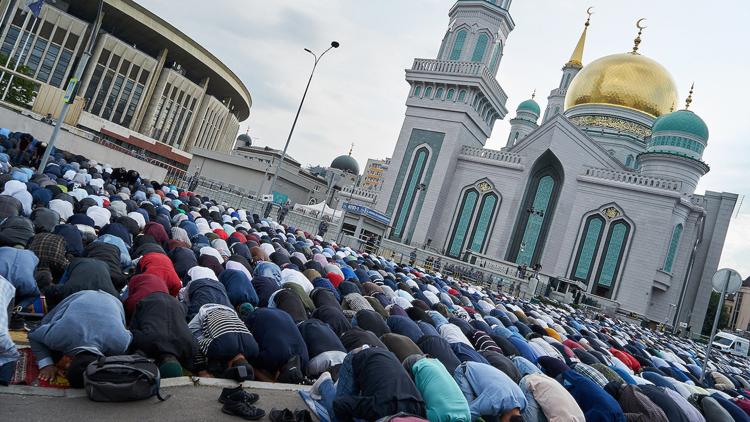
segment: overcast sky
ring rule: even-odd
[[[172,0],[136,0],[189,35],[226,63],[244,82],[254,97],[249,119],[241,124],[242,133],[248,128],[256,144],[282,149],[314,59],[302,48],[320,52],[336,39],[342,46],[328,53],[319,65],[288,152],[303,164],[329,164],[334,157],[347,152],[352,141],[355,145],[353,154],[363,168],[367,159],[391,156],[402,123],[408,86],[404,79],[404,69],[410,67],[414,58],[435,58],[447,25],[451,0],[262,0],[181,0],[178,5]],[[510,10],[516,26],[509,38],[497,77],[509,97],[507,105],[511,115],[498,122],[486,147],[496,149],[505,145],[509,121],[517,104],[537,89],[539,103],[544,110],[547,93],[559,83],[561,66],[567,61],[584,25],[586,7],[595,6],[584,55],[584,64],[604,55],[629,51],[636,31],[634,25],[637,18],[647,17],[640,52],[660,62],[673,74],[683,102],[692,81],[697,85],[691,109],[703,117],[710,129],[709,145],[703,156],[712,169],[699,183],[698,192],[710,190],[750,194],[750,132],[748,118],[750,60],[745,43],[750,39],[750,2],[741,0],[716,2],[701,0],[633,0],[616,2],[600,0],[514,0]],[[736,268],[745,278],[750,275],[750,198],[746,198],[737,218],[732,219],[721,265]]]

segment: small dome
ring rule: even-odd
[[[652,129],[652,133],[671,131],[687,133],[698,137],[704,140],[708,140],[709,135],[707,126],[701,118],[690,110],[679,110],[660,117],[654,122]]]
[[[252,141],[251,137],[247,134],[240,134],[237,138],[238,143],[242,144],[244,146],[252,146]]]
[[[540,107],[538,103],[533,99],[529,99],[520,103],[516,111],[527,111],[532,113],[538,116],[540,115]]]
[[[335,158],[331,163],[330,168],[332,168],[347,172],[354,174],[359,174],[359,166],[356,160],[352,156],[348,155],[342,155]]]
[[[631,53],[623,53],[602,57],[586,65],[573,79],[567,91],[565,102],[565,111],[580,104],[602,104],[634,109],[655,117],[670,113],[678,98],[676,86],[670,73],[659,63],[643,55]]]

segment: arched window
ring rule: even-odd
[[[519,133],[517,130],[514,135],[514,145],[516,141],[517,141],[519,137]]]
[[[448,89],[446,98],[447,100],[451,100],[453,99],[455,90],[451,88],[452,89]]]
[[[459,209],[459,213],[449,242],[448,255],[454,257],[459,257],[463,251],[462,248],[466,238],[473,216],[474,210],[476,206],[479,194],[475,189],[469,189],[463,196]]]
[[[421,93],[421,85],[420,87],[419,85],[415,87],[414,92],[414,96],[419,97]]]
[[[560,110],[559,106],[555,106],[554,110],[553,115],[559,114],[559,110]]]
[[[466,91],[464,90],[460,90],[458,96],[458,101],[463,102],[465,99],[466,95]]]
[[[599,296],[610,298],[612,297],[614,283],[618,276],[621,266],[624,253],[630,230],[630,226],[625,220],[619,220],[614,223],[610,224],[606,240],[603,248],[593,293]]]
[[[484,57],[487,45],[489,40],[489,36],[485,33],[481,33],[478,38],[473,52],[471,62],[481,62]]]
[[[496,69],[501,55],[502,55],[502,44],[501,42],[497,42],[494,47],[490,64],[490,69],[492,70]]]
[[[480,100],[480,96],[476,95],[478,96],[475,96],[472,106],[476,109],[477,109],[478,104]]]
[[[421,147],[415,151],[404,189],[394,220],[393,229],[390,236],[395,240],[401,240],[407,220],[410,214],[417,195],[417,187],[422,180],[427,166],[429,155],[429,150],[425,147]]]
[[[451,50],[450,60],[460,60],[461,54],[465,41],[467,34],[466,30],[462,30],[457,31],[455,38],[452,51]]]
[[[432,88],[433,87],[429,86],[425,89],[425,92],[424,97],[426,98],[430,98],[432,93]]]
[[[602,216],[595,214],[586,219],[576,255],[573,268],[571,275],[571,279],[583,281],[587,281],[590,277],[596,255],[599,248],[605,221]]]
[[[672,271],[673,265],[679,244],[683,228],[682,224],[677,224],[674,228],[671,240],[669,246],[668,250],[663,267],[663,271],[671,273]]]
[[[510,247],[508,250],[507,259],[521,265],[533,265],[538,264],[543,251],[561,187],[563,179],[562,165],[552,152],[547,151],[535,163],[528,181],[527,189],[520,207]]]
[[[632,154],[627,156],[626,163],[625,162],[626,167],[632,168],[633,166],[633,164],[634,158]]]
[[[442,99],[444,90],[442,89],[444,88],[440,87],[436,89],[435,99]]]
[[[469,246],[470,250],[481,253],[484,249],[485,243],[495,210],[498,198],[494,193],[489,193],[483,197],[479,210],[477,219],[474,226]]]
[[[454,221],[446,245],[446,254],[459,259],[465,250],[470,250],[480,253],[484,251],[488,237],[494,218],[495,212],[499,204],[499,197],[492,189],[491,185],[486,181],[481,181],[465,189],[457,204]]]

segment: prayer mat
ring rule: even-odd
[[[10,383],[12,385],[25,385],[52,388],[70,388],[68,381],[65,377],[58,374],[54,380],[50,382],[38,380],[38,376],[40,371],[33,353],[30,348],[19,348],[20,357],[16,364],[15,372]]]

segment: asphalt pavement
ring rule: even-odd
[[[179,386],[162,387],[162,395],[171,393],[171,398],[162,403],[155,398],[135,402],[115,403],[99,403],[88,400],[82,390],[54,391],[42,391],[51,389],[12,387],[0,387],[0,420],[37,421],[49,422],[140,421],[210,421],[223,422],[240,421],[244,419],[221,413],[221,405],[217,400],[221,391],[222,385],[204,385],[194,386],[182,381]],[[266,417],[261,420],[267,421],[272,408],[280,409],[287,408],[294,410],[307,408],[299,396],[296,386],[286,386],[282,384],[251,383],[244,388],[260,395],[260,400],[255,404],[266,411]]]

